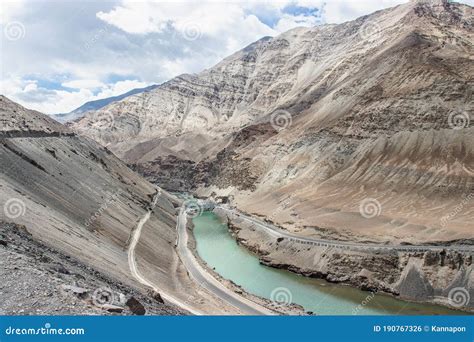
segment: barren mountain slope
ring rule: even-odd
[[[35,241],[39,241],[48,247],[85,265],[98,274],[130,287],[141,290],[145,295],[150,289],[140,284],[132,275],[127,257],[131,236],[138,223],[150,209],[153,198],[157,193],[156,187],[131,170],[108,150],[88,139],[77,136],[64,127],[40,113],[28,110],[0,95],[0,120],[2,124],[0,136],[0,207],[0,222],[9,222],[25,227]],[[136,250],[136,257],[140,272],[166,294],[176,295],[183,303],[192,303],[207,294],[197,291],[175,252],[177,201],[167,193],[162,191],[147,223]],[[226,307],[209,296],[201,305],[204,312],[225,312]],[[163,306],[163,312],[172,314],[178,312],[175,308],[167,311]],[[3,308],[10,312],[12,308]]]
[[[304,234],[342,238],[417,243],[452,240],[472,239],[474,173],[473,114],[474,50],[473,45],[474,19],[472,6],[442,1],[410,3],[374,13],[345,24],[295,29],[274,38],[264,38],[198,75],[183,75],[147,94],[131,97],[89,115],[75,125],[74,129],[103,143],[152,180],[175,189],[197,188],[201,195],[217,194],[233,196],[236,206],[249,212],[265,216],[290,230]]]
[[[49,134],[51,135],[66,134],[70,133],[70,131],[53,119],[36,111],[26,109],[0,95],[1,104],[0,111],[0,133],[2,136],[9,135],[19,135],[24,134],[33,135],[36,131],[39,134]]]

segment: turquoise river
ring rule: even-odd
[[[370,293],[346,286],[331,284],[325,281],[301,276],[284,270],[280,270],[261,265],[257,256],[238,245],[228,231],[226,224],[222,223],[216,215],[210,212],[205,212],[201,215],[193,219],[194,227],[194,234],[197,244],[197,251],[200,257],[212,268],[223,277],[230,280],[239,285],[247,292],[264,298],[271,299],[272,293],[282,295],[285,299],[290,298],[292,302],[302,305],[306,311],[311,311],[319,315],[378,315],[382,314],[405,315],[462,314],[460,312],[439,306],[406,302],[387,295],[379,294],[374,296]]]

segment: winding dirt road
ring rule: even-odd
[[[177,218],[177,231],[178,237],[176,249],[179,255],[190,276],[197,284],[224,301],[230,305],[235,307],[245,314],[250,315],[270,315],[275,313],[237,294],[223,285],[203,268],[198,262],[193,254],[188,247],[188,236],[186,228],[187,216],[184,207],[182,207]],[[195,315],[202,315],[203,313],[171,296],[166,294],[163,290],[147,279],[139,272],[135,252],[140,239],[143,227],[149,219],[162,191],[158,191],[153,200],[150,208],[147,212],[141,219],[132,233],[130,240],[128,251],[128,261],[132,276],[140,283],[150,288],[159,293],[165,300],[186,310]]]
[[[138,223],[136,228],[132,233],[128,250],[128,261],[131,273],[134,278],[140,283],[146,286],[151,288],[162,296],[163,299],[169,302],[186,310],[195,315],[201,315],[202,313],[196,310],[188,305],[169,295],[165,293],[165,292],[143,276],[139,272],[136,260],[135,253],[141,234],[144,224],[148,221],[161,193],[160,189],[155,196],[151,204],[151,207]]]

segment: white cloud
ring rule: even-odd
[[[304,26],[309,27],[315,26],[322,23],[320,18],[304,16],[301,15],[297,16],[284,15],[278,22],[275,28],[277,32],[282,33],[296,27]]]
[[[67,112],[91,100],[120,94],[134,88],[164,82],[182,73],[196,73],[215,64],[230,54],[265,36],[273,36],[297,26],[313,26],[320,22],[337,23],[353,19],[380,9],[396,5],[408,0],[341,0],[221,1],[145,1],[128,0],[86,1],[10,0],[2,3],[1,23],[19,22],[24,26],[26,34],[18,40],[2,40],[1,67],[1,92],[24,105],[48,113]],[[473,4],[474,0],[462,1]]]
[[[41,102],[43,103],[33,104],[33,103],[28,106],[32,109],[34,109],[44,113],[52,114],[72,111],[74,109],[78,107],[88,101],[96,99],[92,92],[88,89],[80,89],[77,91],[72,92],[61,90],[55,90],[53,95],[49,96],[49,101]]]
[[[8,23],[9,22],[14,20],[15,16],[23,10],[24,10],[25,5],[25,1],[23,0],[8,0],[8,4],[2,3],[1,8],[0,23],[2,26]]]
[[[160,32],[164,27],[157,27],[153,20],[150,20],[149,14],[149,10],[152,5],[151,3],[141,2],[128,2],[121,6],[115,8],[108,12],[103,12],[101,11],[97,13],[97,17],[106,22],[112,25],[114,25],[129,33],[141,33]]]
[[[173,33],[171,39],[186,46],[186,41],[191,42],[198,39],[203,43],[205,39],[223,42],[219,45],[227,49],[218,52],[220,54],[228,54],[249,44],[265,35],[274,35],[278,32],[262,22],[254,15],[245,10],[249,9],[248,3],[238,2],[141,2],[126,0],[120,5],[108,12],[98,12],[97,17],[127,33],[144,35],[150,33]]]
[[[38,87],[36,83],[37,82],[32,81],[31,83],[26,84],[22,91],[26,93],[33,92],[37,91]]]
[[[2,93],[11,99],[22,104],[28,108],[49,114],[68,112],[72,111],[86,102],[105,98],[119,95],[136,88],[142,88],[148,86],[149,84],[135,80],[126,80],[117,82],[113,84],[95,84],[86,80],[78,80],[64,83],[63,85],[77,89],[73,91],[65,90],[53,90],[38,86],[38,82],[33,80],[9,79],[0,81]],[[98,90],[96,94],[91,90]]]
[[[84,88],[91,89],[100,88],[105,86],[104,83],[97,80],[89,79],[85,79],[80,80],[77,80],[65,82],[62,83],[63,88],[64,87],[78,89]]]
[[[161,33],[171,28],[175,29],[179,32],[184,33],[189,26],[194,25],[198,26],[201,34],[210,35],[221,34],[221,31],[230,25],[234,25],[245,19],[244,7],[244,3],[234,2],[228,2],[222,3],[206,1],[200,2],[138,2],[131,0],[124,0],[121,5],[108,12],[100,12],[96,15],[106,22],[119,28],[128,33],[143,34],[154,32]]]
[[[324,12],[324,18],[327,23],[336,23],[336,24],[348,21],[353,20],[361,16],[369,14],[378,10],[391,7],[408,2],[408,0],[359,0],[355,1],[339,0],[332,0],[325,3]]]
[[[102,87],[101,91],[96,95],[96,99],[116,96],[125,93],[133,89],[146,87],[150,84],[136,80],[123,80],[125,81],[120,81],[113,84]]]

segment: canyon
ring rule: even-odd
[[[188,308],[204,313],[238,314],[237,309],[202,289],[190,278],[174,248],[176,238],[176,216],[182,201],[155,186],[131,170],[110,151],[87,138],[81,137],[46,115],[25,108],[0,95],[0,158],[1,162],[0,195],[0,249],[6,260],[0,270],[0,278],[4,280],[1,293],[7,307],[1,306],[2,312],[17,313],[24,309],[33,297],[39,311],[51,314],[57,312],[77,314],[81,306],[85,312],[108,312],[109,306],[93,305],[93,294],[105,288],[142,301],[150,314],[190,314]],[[138,282],[134,273],[136,267],[157,288]],[[25,289],[25,293],[15,291],[10,282],[12,276],[19,278]],[[133,251],[129,251],[134,233],[140,227],[140,239],[133,242]],[[36,288],[44,289],[53,299],[44,300]],[[71,293],[78,290],[86,299],[81,301]],[[70,292],[68,299],[63,301],[58,299],[63,292]],[[111,308],[130,314],[125,308]],[[133,255],[133,268],[128,260]],[[69,306],[72,301],[77,309]],[[33,275],[30,269],[38,269]]]
[[[146,93],[132,96],[90,113],[70,125],[72,129],[105,145],[137,172],[168,190],[193,192],[197,196],[227,201],[235,208],[305,238],[337,240],[371,244],[405,245],[473,246],[474,139],[472,122],[473,104],[473,8],[467,5],[442,1],[411,1],[406,4],[376,12],[347,23],[294,29],[273,38],[265,37],[199,74],[179,76]],[[460,284],[473,294],[472,252],[452,253],[396,253],[388,254],[337,252],[329,248],[315,247],[304,253],[292,242],[276,244],[270,237],[255,232],[241,222],[230,220],[236,235],[267,264],[364,288],[373,288],[411,299],[430,300]]]
[[[129,97],[93,112],[71,125],[72,129],[105,145],[129,165],[152,181],[170,190],[192,191],[201,196],[226,196],[241,210],[264,216],[291,231],[307,235],[336,235],[343,239],[412,243],[472,239],[472,198],[474,165],[472,124],[473,26],[473,10],[470,6],[442,1],[414,2],[380,11],[344,24],[294,29],[274,38],[263,38],[197,75],[182,75],[149,92]],[[375,207],[375,215],[360,215],[360,208],[366,209],[364,201],[369,201],[367,208]]]
[[[474,130],[473,119],[474,59],[474,9],[467,5],[438,0],[414,1],[367,15],[343,24],[296,28],[275,37],[264,37],[198,74],[184,74],[140,93],[131,95],[85,113],[64,125],[40,113],[22,107],[1,95],[0,100],[0,138],[2,227],[9,240],[20,239],[10,230],[27,229],[28,242],[32,239],[57,253],[74,258],[76,265],[87,265],[100,276],[81,286],[94,286],[103,279],[126,292],[138,296],[155,313],[237,314],[243,311],[201,285],[182,259],[196,244],[191,233],[184,246],[179,244],[179,232],[192,233],[192,222],[180,223],[187,203],[175,193],[188,193],[226,207],[213,210],[225,222],[238,243],[254,253],[264,265],[359,288],[366,291],[382,292],[408,300],[434,303],[471,311],[474,307],[474,275],[472,261],[474,250]],[[468,299],[461,308],[449,298],[455,289],[463,289]],[[337,243],[387,247],[383,252],[372,248],[356,250],[336,248]],[[256,223],[280,228],[294,240],[258,228]],[[165,303],[148,304],[158,293],[164,297]],[[305,240],[332,241],[322,245],[306,245]],[[409,250],[409,246],[426,246],[428,250]],[[260,305],[269,305],[256,298]]]

